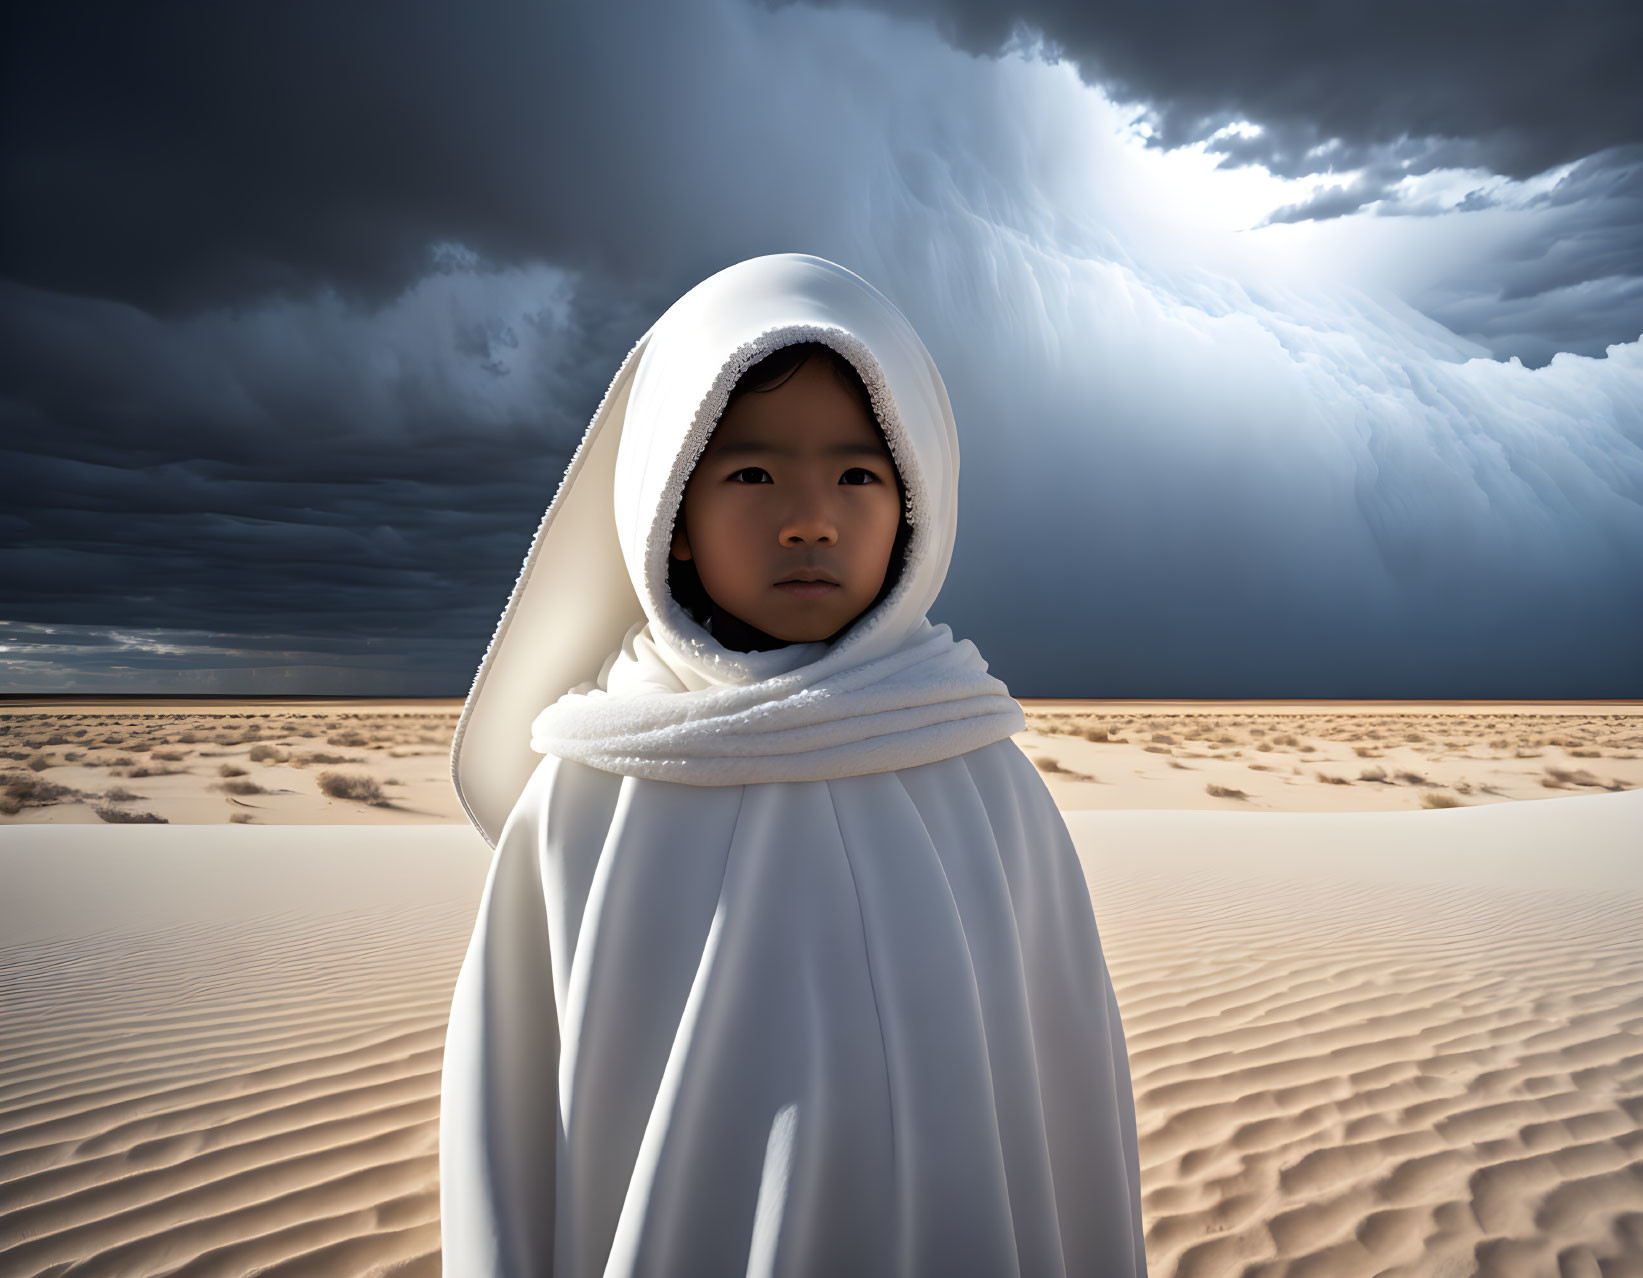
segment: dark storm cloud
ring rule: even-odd
[[[972,53],[993,54],[1021,39],[1021,25],[1038,32],[1117,98],[1146,104],[1158,144],[1172,147],[1204,139],[1233,121],[1254,121],[1267,131],[1259,138],[1222,141],[1217,148],[1239,162],[1258,160],[1283,176],[1357,168],[1377,149],[1407,142],[1415,155],[1451,139],[1452,159],[1426,159],[1451,165],[1464,153],[1500,174],[1521,178],[1643,137],[1643,8],[1626,0],[1556,6],[1528,0],[1481,5],[1434,5],[1424,0],[1387,0],[1374,4],[1289,5],[1278,10],[1201,0],[1096,6],[1077,0],[871,0],[880,11],[930,20],[949,40]]]
[[[349,690],[343,671],[374,664],[407,682],[358,690],[463,693],[564,463],[623,352],[670,300],[713,270],[758,253],[798,249],[837,259],[878,283],[909,314],[946,376],[966,444],[959,554],[936,616],[973,635],[1021,695],[1627,695],[1643,684],[1634,644],[1641,531],[1635,487],[1637,346],[1532,372],[1495,363],[1406,309],[1213,267],[1209,241],[1159,229],[1180,213],[1146,184],[1163,160],[1120,143],[1108,109],[1065,68],[963,58],[918,25],[869,14],[703,3],[649,9],[544,4],[83,8],[9,11],[0,260],[0,519],[10,620],[55,627],[0,655],[0,681],[66,678],[74,659],[220,691]],[[1547,296],[1552,279],[1629,269],[1601,239],[1626,191],[1608,166],[1534,207],[1467,215],[1517,220],[1462,270],[1426,272],[1424,285],[1490,316],[1499,253],[1520,262],[1523,299]],[[1581,229],[1583,252],[1542,278],[1530,240],[1554,218]],[[1399,221],[1414,239],[1446,219],[1358,219],[1256,231],[1258,237]]]
[[[1095,6],[1071,0],[802,0],[822,7],[858,5],[929,23],[954,45],[982,56],[1029,44],[1074,61],[1085,81],[1144,107],[1155,147],[1202,142],[1228,166],[1260,164],[1280,178],[1341,174],[1310,197],[1272,210],[1268,224],[1335,219],[1369,208],[1381,216],[1438,213],[1430,203],[1403,198],[1399,183],[1443,170],[1483,170],[1519,180],[1577,161],[1585,173],[1563,190],[1584,205],[1579,217],[1555,219],[1538,233],[1558,246],[1538,257],[1539,271],[1517,259],[1502,290],[1487,275],[1422,299],[1436,317],[1482,340],[1494,354],[1542,365],[1560,350],[1594,354],[1643,330],[1635,300],[1643,280],[1643,213],[1636,198],[1598,189],[1635,183],[1643,125],[1643,6],[1622,0],[1557,7],[1527,0],[1491,5],[1433,5],[1417,0],[1375,4],[1285,6],[1280,15],[1212,0]],[[1480,191],[1453,211],[1487,207],[1492,198]],[[1228,128],[1241,121],[1259,125],[1256,133]],[[801,0],[762,0],[778,7]]]

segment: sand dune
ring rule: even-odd
[[[1226,817],[1208,813],[1071,813],[1124,1015],[1140,1123],[1149,1260],[1152,1274],[1527,1275],[1643,1273],[1643,796],[1623,795],[1463,811]],[[1261,826],[1255,847],[1240,837],[1247,821]]]
[[[438,1274],[437,1120],[444,1023],[488,859],[488,848],[462,828],[356,830],[98,826],[13,830],[0,846],[8,892],[0,910],[0,1273],[199,1274]]]
[[[1620,793],[1453,810],[1376,813],[1070,811],[1128,1032],[1142,1145],[1144,1210],[1153,1275],[1618,1274],[1643,1269],[1643,797]],[[0,829],[0,1275],[437,1274],[437,1111],[444,1018],[490,854],[467,827],[31,826]]]

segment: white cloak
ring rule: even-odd
[[[1135,1119],[1124,1036],[1085,880],[1064,823],[1038,773],[1010,739],[1024,718],[974,647],[926,618],[947,571],[956,524],[957,436],[941,377],[910,325],[888,300],[842,266],[783,253],[738,264],[701,283],[658,320],[623,361],[539,529],[457,725],[452,774],[466,810],[496,851],[451,1007],[443,1070],[440,1153],[444,1267],[452,1278],[741,1275],[1036,1276],[1145,1275]],[[725,649],[683,612],[666,588],[666,547],[685,482],[739,374],[764,353],[795,340],[825,340],[861,373],[907,494],[908,557],[888,594],[836,640],[748,653]]]
[[[440,1122],[445,1272],[450,1275],[812,1275],[1145,1276],[1134,1109],[1123,1032],[1080,864],[1043,780],[1011,740],[943,761],[839,780],[702,787],[620,776],[546,756],[505,826],[453,1001]]]

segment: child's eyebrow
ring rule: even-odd
[[[797,450],[750,441],[735,443],[727,443],[711,448],[715,456],[728,456],[754,454],[788,457],[795,456]],[[881,459],[890,455],[884,445],[860,442],[835,444],[821,451],[825,454],[835,456],[867,456]]]

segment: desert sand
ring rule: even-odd
[[[1039,766],[1062,809],[1184,809],[1275,811],[1375,811],[1475,805],[1643,787],[1643,704],[1152,703],[1027,701],[1028,729],[1015,738]],[[462,701],[74,702],[0,698],[0,823],[345,824],[467,823],[449,779],[449,752]]]
[[[1023,740],[1061,801],[1087,876],[1128,1039],[1141,1139],[1144,1214],[1152,1275],[1643,1275],[1643,793],[1556,779],[1546,766],[1625,781],[1638,707],[1534,709],[1121,707],[1033,703]],[[0,834],[0,1275],[435,1274],[439,1271],[437,1122],[444,1019],[491,854],[470,827],[340,798],[347,818],[321,816],[300,785],[325,767],[375,776],[392,766],[407,789],[448,784],[432,743],[427,707],[327,709],[385,717],[380,724],[274,723],[128,724],[91,746],[92,723],[13,718],[9,745],[58,755],[46,778],[100,754],[171,735],[195,784],[165,802],[227,805],[199,782],[224,760],[280,782],[301,829],[195,808],[172,824],[46,817],[51,807],[22,806]],[[1069,793],[1197,796],[1214,769],[1242,767],[1255,782],[1204,810],[1079,807]],[[1465,806],[1427,811],[1415,782],[1330,784],[1307,774],[1353,766],[1415,767]],[[1401,811],[1275,810],[1313,793],[1397,797]],[[295,753],[352,753],[368,764],[295,766]],[[74,743],[26,742],[86,726]],[[257,744],[293,754],[250,765]],[[179,742],[209,728],[242,740]]]

